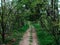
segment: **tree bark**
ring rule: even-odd
[[[5,34],[4,29],[5,31],[4,21],[3,17],[4,18],[5,9],[4,11],[5,8],[5,0],[2,1],[2,0],[1,1],[1,6],[2,10],[1,17],[1,21],[2,33],[2,40],[3,44],[5,40],[5,36],[4,36]],[[3,2],[4,4],[4,5],[2,4]]]

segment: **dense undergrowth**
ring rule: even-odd
[[[11,34],[7,34],[5,38],[5,43],[6,45],[18,45],[20,40],[22,40],[22,37],[23,37],[25,31],[25,33],[29,26],[26,24],[26,25],[24,25],[22,28],[20,28],[18,30],[14,30],[11,32]],[[0,36],[0,37],[2,37]],[[1,40],[1,38],[0,39]]]
[[[48,31],[47,33],[46,29],[43,29],[40,24],[37,23],[35,24],[34,25],[36,29],[37,36],[38,40],[38,44],[41,45],[55,45],[54,39],[53,35],[51,35]]]

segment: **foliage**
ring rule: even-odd
[[[38,44],[41,45],[55,45],[54,38],[54,36],[48,32],[47,33],[46,29],[42,29],[41,25],[36,23],[36,24],[33,25],[35,26],[38,39]]]
[[[11,30],[13,31],[8,34],[4,34],[6,35],[5,40],[6,45],[9,44],[14,45],[18,45],[20,40],[22,40],[22,38],[24,34],[25,31],[26,33],[26,29],[27,30],[29,26],[27,24],[25,25],[21,28],[17,29],[19,30],[14,29],[16,30]],[[1,41],[1,37],[0,39]]]

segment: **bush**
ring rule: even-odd
[[[42,29],[40,24],[34,24],[34,26],[35,26],[38,39],[38,41],[39,45],[54,45],[54,40],[53,37],[54,39],[53,35],[52,35],[48,32],[46,30]]]

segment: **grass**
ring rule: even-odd
[[[19,30],[13,30],[11,34],[8,35],[5,39],[5,41],[6,45],[19,45],[19,41],[21,41],[23,36],[25,32],[28,28],[30,26],[26,25],[22,26],[24,27],[17,29]]]
[[[48,31],[47,33],[46,29],[42,29],[41,25],[36,23],[36,24],[33,25],[35,26],[38,39],[38,41],[39,45],[56,45],[54,44],[54,40],[53,37],[54,39],[53,35],[51,35]]]

